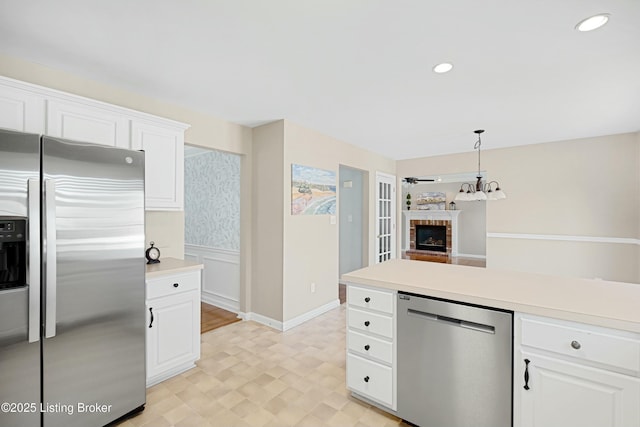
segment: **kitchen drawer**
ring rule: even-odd
[[[594,327],[571,324],[545,322],[537,319],[521,318],[521,339],[523,345],[572,357],[577,359],[608,366],[632,372],[636,375],[640,375],[640,340],[617,335],[613,330],[610,334],[601,328],[594,332]]]
[[[369,357],[391,364],[393,359],[393,346],[391,342],[376,338],[350,330],[348,333],[348,350],[352,352],[357,353],[363,356]]]
[[[147,291],[146,298],[149,299],[176,294],[183,292],[200,289],[200,271],[195,271],[193,272],[175,274],[147,279]]]
[[[393,322],[392,317],[386,315],[378,314],[353,308],[348,308],[348,324],[349,328],[371,333],[392,339],[394,335]]]
[[[392,407],[393,403],[393,379],[391,367],[385,366],[349,353],[347,356],[347,387],[353,391],[362,395],[382,403],[387,406]]]
[[[393,314],[395,298],[392,292],[387,292],[379,290],[375,290],[349,285],[347,289],[347,302],[349,305],[378,311],[385,313]]]

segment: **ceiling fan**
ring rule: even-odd
[[[406,177],[402,180],[410,184],[415,184],[419,182],[435,182],[435,179],[424,179],[412,177]]]

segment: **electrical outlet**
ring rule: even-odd
[[[316,289],[316,285],[315,282],[312,282],[310,286],[310,289],[311,293],[315,293]]]

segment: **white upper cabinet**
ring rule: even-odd
[[[131,125],[131,131],[132,139],[131,148],[145,151],[145,182],[146,210],[182,210],[184,197],[184,129],[161,126],[151,122],[134,120]]]
[[[89,105],[82,103],[63,100],[57,100],[49,99],[47,103],[47,125],[46,134],[50,136],[89,142],[102,145],[124,148],[129,148],[129,119],[122,115],[100,107],[96,105]]]
[[[0,76],[0,127],[18,131],[44,134],[50,136],[115,147],[141,150],[145,151],[145,186],[146,210],[182,210],[184,194],[184,132],[189,126],[182,123],[94,100]]]
[[[45,129],[45,101],[44,97],[30,91],[14,87],[10,85],[0,85],[0,127],[23,132],[38,133],[44,133]]]

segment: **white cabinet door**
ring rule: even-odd
[[[45,127],[45,102],[44,97],[28,91],[2,85],[0,88],[0,127],[23,132],[40,133],[44,133]]]
[[[515,392],[520,393],[521,401],[520,421],[516,415],[515,425],[523,427],[547,427],[551,426],[574,427],[596,426],[601,427],[640,427],[640,379],[539,355],[534,353],[521,352],[520,370],[516,372]],[[529,378],[528,385],[529,389],[525,390],[524,374],[526,367],[524,360],[529,360],[528,369]]]
[[[151,123],[136,120],[132,121],[132,142],[131,149],[145,150],[145,182],[146,210],[182,210],[184,194],[184,130],[162,127]]]
[[[106,109],[81,103],[63,100],[50,99],[47,103],[47,124],[46,135],[116,147],[129,148],[129,120],[124,116]]]
[[[147,362],[147,382],[148,386],[163,380],[193,365],[200,355],[200,304],[199,291],[189,291],[164,297],[152,299],[147,301]]]

